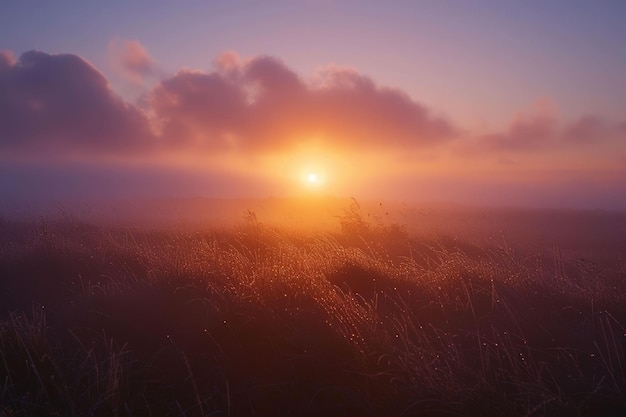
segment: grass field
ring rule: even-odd
[[[96,224],[70,219],[0,220],[0,416],[617,416],[626,415],[626,273],[626,215],[618,213],[492,213],[427,229],[428,214],[412,225],[386,221],[384,215],[368,216],[355,201],[340,211],[333,227],[306,231],[263,221],[251,210],[235,225],[175,228]],[[501,231],[501,225],[511,225],[511,231]]]

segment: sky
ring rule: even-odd
[[[339,0],[245,1],[111,1],[104,2],[4,0],[0,6],[0,199],[5,201],[72,198],[215,197],[221,198],[330,195],[361,198],[448,202],[478,205],[626,209],[626,2],[621,0],[437,1],[343,1]]]

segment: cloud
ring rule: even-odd
[[[593,144],[611,137],[615,133],[619,133],[619,125],[615,126],[611,126],[608,122],[596,116],[587,115],[580,118],[567,126],[563,130],[563,139],[565,141],[577,144]]]
[[[234,51],[225,51],[218,56],[213,62],[213,64],[220,72],[227,73],[237,72],[241,64],[241,59],[238,53]]]
[[[556,132],[557,120],[550,117],[538,117],[529,119],[512,122],[505,131],[486,135],[481,139],[482,143],[483,149],[501,151],[511,151],[515,152],[524,151],[532,151],[545,148],[550,146]]]
[[[151,136],[149,123],[141,111],[126,103],[113,93],[103,75],[82,58],[69,54],[50,55],[42,52],[32,51],[23,54],[17,61],[1,60],[0,75],[0,150],[45,155],[52,153],[77,152],[111,153],[135,151],[145,146]]]
[[[15,58],[12,51],[4,50],[0,50],[0,70],[12,66],[15,62]]]
[[[369,78],[353,70],[330,67],[317,74],[314,80],[306,81],[275,57],[259,56],[243,61],[235,53],[227,53],[215,59],[215,71],[204,73],[184,70],[161,82],[150,95],[150,102],[157,117],[162,120],[164,136],[178,142],[182,140],[212,149],[231,148],[253,152],[285,149],[312,138],[337,147],[355,147],[360,150],[376,148],[395,149],[403,148],[414,149],[443,143],[455,135],[456,130],[452,124],[441,118],[436,117],[424,106],[414,101],[401,91],[378,86]]]
[[[229,132],[234,131],[242,122],[245,117],[246,106],[244,93],[239,89],[237,85],[217,73],[207,74],[186,70],[181,70],[174,76],[161,82],[153,91],[149,100],[150,105],[163,125],[161,134],[171,145],[180,146],[188,146],[202,144],[206,145],[213,144],[217,146]]]
[[[504,153],[521,155],[542,152],[558,151],[562,149],[574,149],[578,147],[602,145],[611,142],[624,141],[626,137],[626,131],[618,124],[612,123],[598,116],[588,114],[571,121],[562,121],[554,103],[548,99],[541,99],[533,104],[528,110],[520,112],[503,131],[481,135],[468,140],[459,147],[472,154],[481,153],[489,155],[495,153],[500,154]]]
[[[504,131],[485,135],[480,140],[481,150],[510,151],[518,152],[521,151],[530,151],[549,147],[556,133],[558,124],[558,110],[555,104],[549,98],[543,98],[534,102],[529,108],[518,112],[509,125]]]
[[[117,38],[112,40],[109,44],[108,50],[112,68],[120,75],[136,84],[143,84],[145,78],[156,74],[156,67],[155,62],[143,45],[138,40],[124,40]]]
[[[259,56],[248,61],[243,69],[244,77],[244,81],[260,87],[265,96],[287,95],[294,98],[299,93],[304,92],[305,87],[299,76],[288,68],[277,58],[268,56]]]
[[[377,86],[371,79],[352,70],[331,67],[322,73],[322,87],[316,93],[319,116],[321,120],[327,121],[329,128],[344,134],[351,145],[389,146],[408,149],[440,144],[458,135],[457,129],[449,122],[441,118],[433,116],[430,110],[425,106],[412,100],[409,96],[400,90]]]

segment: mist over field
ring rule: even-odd
[[[562,245],[579,242],[604,242],[608,244],[622,242],[626,224],[626,212],[621,210],[587,209],[537,208],[508,206],[468,205],[449,203],[422,203],[333,197],[319,195],[289,198],[207,198],[197,197],[175,198],[116,198],[68,199],[5,202],[0,214],[5,220],[38,221],[43,217],[52,220],[69,220],[97,225],[175,229],[179,228],[196,229],[226,228],[238,224],[252,212],[259,221],[271,226],[308,232],[331,232],[340,227],[340,219],[352,205],[357,204],[365,220],[382,227],[397,225],[414,235],[431,235],[440,234],[461,236],[469,240],[511,237],[515,240],[524,239],[540,239]]]
[[[625,291],[626,213],[606,211],[502,209],[444,205],[414,206],[347,198],[218,200],[196,199],[105,201],[90,204],[33,206],[8,209],[0,218],[0,370],[6,377],[0,384],[0,405],[5,415],[156,415],[171,416],[230,415],[421,415],[438,416],[613,415],[625,411],[626,296]]]

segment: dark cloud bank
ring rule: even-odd
[[[16,151],[33,155],[87,150],[97,152],[114,150],[124,152],[148,145],[151,138],[150,125],[142,112],[133,106],[126,103],[113,93],[104,77],[90,65],[78,56],[66,54],[60,55],[50,55],[40,52],[31,51],[23,54],[14,64],[7,59],[0,60],[0,148],[6,151]]]
[[[5,150],[32,153],[58,151],[131,152],[160,147],[222,149],[230,148],[250,152],[282,149],[314,137],[339,146],[382,147],[417,147],[429,145],[454,137],[455,130],[449,122],[433,116],[426,107],[413,101],[402,91],[378,87],[368,78],[354,71],[329,68],[316,86],[305,82],[276,58],[262,56],[243,62],[227,55],[217,59],[214,72],[206,73],[183,70],[157,84],[144,99],[145,108],[140,108],[125,102],[112,91],[103,75],[80,57],[68,54],[52,55],[41,52],[29,51],[13,62],[6,53],[0,60],[0,147]]]
[[[182,70],[158,83],[143,99],[141,108],[125,102],[113,92],[104,76],[81,57],[69,54],[52,55],[31,50],[16,60],[8,53],[0,53],[0,149],[26,153],[83,151],[129,153],[157,148],[222,150],[233,149],[248,152],[268,151],[287,148],[300,142],[313,139],[357,150],[375,148],[408,150],[445,144],[464,135],[460,129],[397,89],[380,87],[367,77],[353,70],[330,67],[319,73],[312,82],[306,82],[276,58],[263,55],[243,62],[234,53],[225,53],[216,60],[213,72]],[[540,150],[564,144],[585,144],[624,133],[624,128],[588,115],[561,128],[555,116],[540,114],[515,121],[504,131],[473,138],[477,149],[483,152]],[[153,71],[153,62],[139,44],[127,51],[131,58]]]

